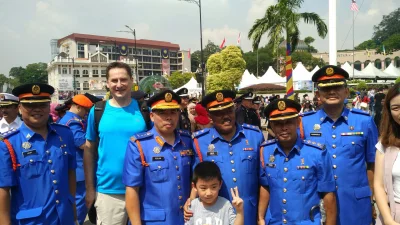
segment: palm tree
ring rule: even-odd
[[[269,7],[266,11],[264,17],[256,20],[253,26],[248,33],[248,38],[252,40],[252,46],[254,50],[257,50],[261,39],[264,34],[267,33],[269,38],[269,42],[268,44],[272,46],[273,52],[275,55],[281,37],[285,32],[287,46],[286,57],[287,55],[286,65],[287,69],[291,71],[291,59],[290,57],[291,51],[295,51],[297,45],[300,37],[300,32],[298,26],[301,20],[308,24],[313,24],[317,27],[318,35],[324,39],[328,30],[325,23],[318,14],[305,12],[301,13],[297,12],[300,8],[304,0],[278,0],[278,3]],[[287,76],[287,92],[288,97],[293,97],[293,84],[291,76]]]

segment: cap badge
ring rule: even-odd
[[[165,101],[167,102],[171,102],[172,100],[172,94],[170,93],[166,93],[165,96]]]
[[[283,101],[279,101],[278,104],[278,110],[281,111],[282,111],[286,109],[286,103]]]
[[[37,85],[33,85],[32,88],[32,94],[34,94],[35,95],[40,94],[40,87]]]
[[[220,92],[219,91],[216,95],[216,100],[219,102],[223,101],[224,97],[222,93]]]
[[[331,67],[330,67],[326,69],[326,73],[329,77],[330,76],[334,74],[334,69]]]
[[[274,155],[270,155],[269,158],[269,162],[271,163],[275,161],[275,159]]]

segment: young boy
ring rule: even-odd
[[[212,225],[244,225],[243,204],[243,200],[239,197],[239,193],[236,186],[233,190],[231,187],[232,200],[232,204],[225,198],[218,196],[219,191],[222,185],[222,176],[219,168],[214,162],[204,161],[197,165],[194,170],[192,186],[195,188],[199,197],[191,201],[191,210],[193,213],[193,217],[184,225],[205,225],[203,224]],[[233,207],[236,211],[236,215],[235,213]]]

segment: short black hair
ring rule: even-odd
[[[219,167],[213,162],[205,161],[200,163],[195,167],[192,180],[195,185],[199,179],[205,180],[208,181],[217,178],[221,183],[222,179],[222,176]]]
[[[111,69],[118,68],[125,69],[128,74],[132,79],[133,76],[132,69],[128,64],[121,62],[117,62],[119,61],[111,63],[107,66],[106,71],[106,77],[107,81],[109,77],[109,72]]]

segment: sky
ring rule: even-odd
[[[147,39],[165,41],[179,44],[181,49],[194,51],[200,49],[199,9],[197,5],[177,0],[14,0],[0,0],[0,73],[7,74],[12,67],[19,66],[24,67],[30,63],[51,61],[50,39],[59,39],[73,33],[78,33],[100,35],[116,37],[132,38],[132,34],[115,32],[119,30],[125,30],[125,25],[135,28],[138,39]],[[251,50],[251,42],[247,37],[248,32],[255,20],[263,16],[268,6],[275,4],[277,0],[202,0],[203,38],[203,46],[210,40],[219,46],[225,36],[227,45],[235,45],[240,32],[241,34],[241,46],[245,52]],[[360,9],[355,22],[355,45],[371,38],[373,33],[373,26],[378,24],[385,15],[400,7],[400,0],[356,0]],[[351,0],[337,0],[337,43],[338,49],[352,49],[352,33],[346,38],[352,24],[352,12],[350,8]],[[314,12],[319,14],[328,25],[328,0],[305,0],[299,12]],[[312,44],[321,52],[328,52],[328,36],[324,39],[318,37],[315,26],[302,23],[300,25],[301,39],[311,35],[317,40]],[[260,44],[265,45],[269,39],[263,38]]]

